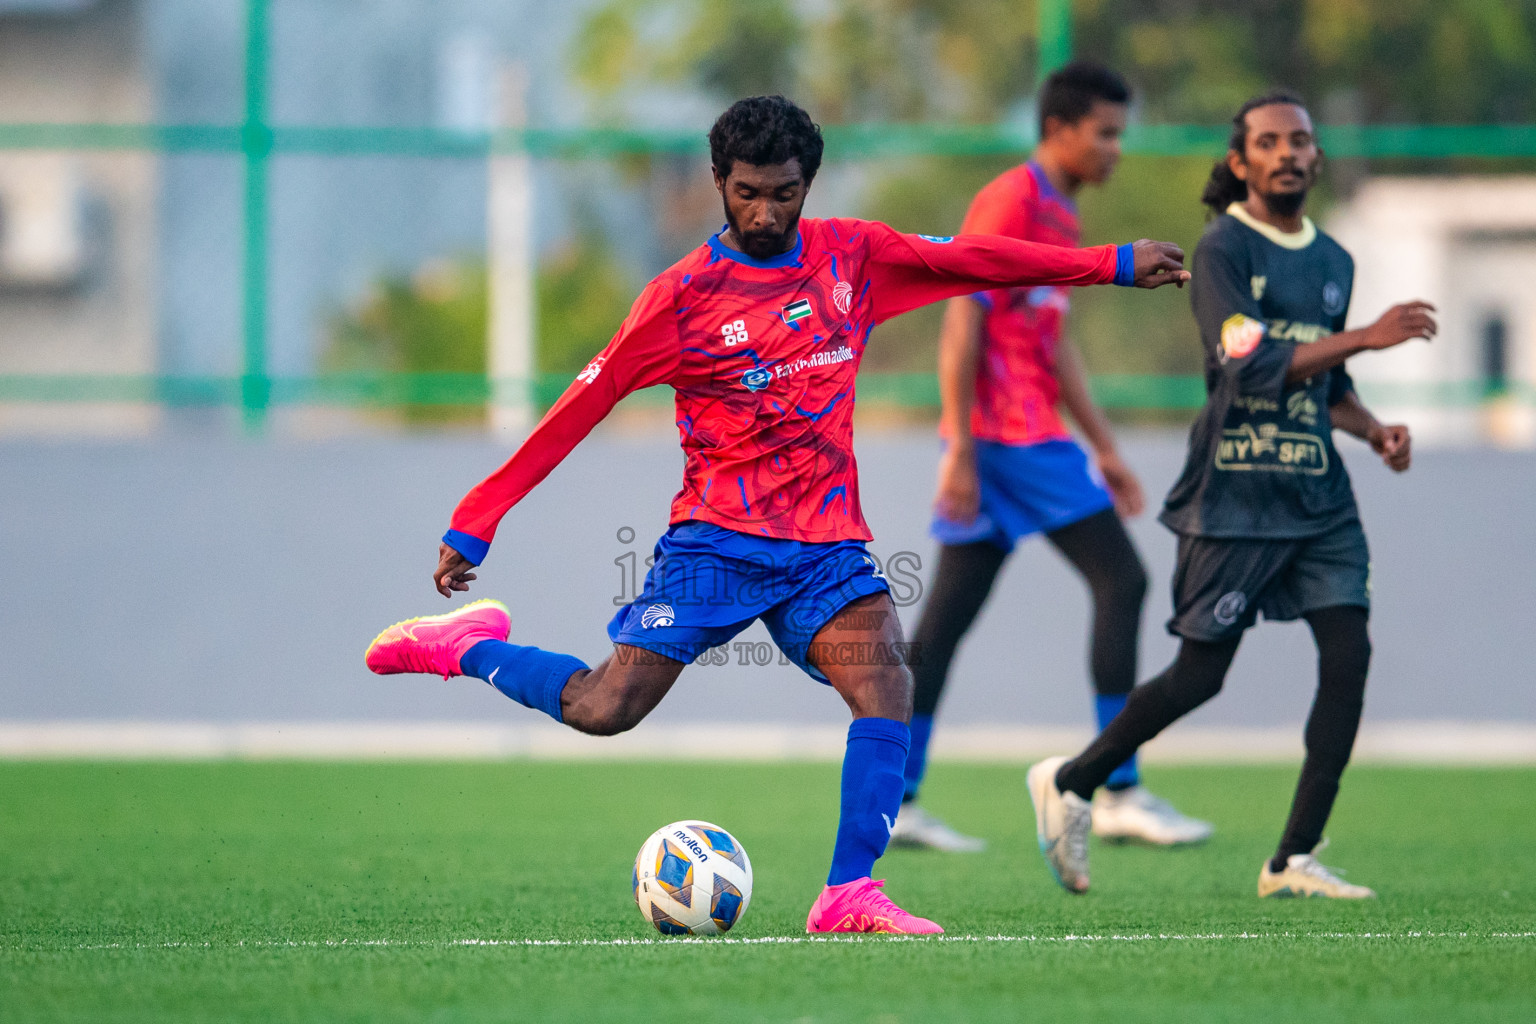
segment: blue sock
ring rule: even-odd
[[[1105,788],[1111,791],[1122,790],[1139,784],[1139,772],[1137,762],[1137,756],[1135,753],[1112,772],[1105,784]],[[1095,697],[1095,708],[1099,728],[1101,733],[1126,705],[1129,695],[1101,695]]]
[[[928,745],[933,725],[933,716],[913,714],[910,724],[911,743],[905,765],[903,802],[915,800],[925,774]]]
[[[518,646],[496,640],[483,640],[461,655],[460,666],[463,673],[484,680],[513,700],[527,707],[544,712],[558,722],[562,722],[561,695],[573,672],[589,668],[584,662],[572,656],[545,651],[539,648]]]
[[[903,768],[911,741],[908,725],[889,719],[869,717],[854,720],[850,726],[842,772],[840,817],[827,885],[838,885],[871,875],[875,862],[885,851],[892,826],[899,811],[903,789]]]

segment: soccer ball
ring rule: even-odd
[[[705,821],[678,821],[656,831],[644,843],[637,856],[632,877],[634,897],[643,917],[664,935],[712,935],[724,933],[737,924],[747,909],[752,889],[752,868],[745,850],[727,831]]]

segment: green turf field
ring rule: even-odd
[[[1219,836],[1203,849],[1172,852],[1095,846],[1093,893],[1073,898],[1056,889],[1035,851],[1020,768],[938,765],[932,773],[928,805],[993,842],[989,853],[964,857],[894,852],[880,866],[897,901],[946,925],[947,941],[895,939],[804,941],[803,918],[823,879],[835,817],[836,765],[458,764],[0,764],[0,1021],[661,1020],[688,1014],[729,1021],[1285,1021],[1536,1020],[1536,770],[1351,769],[1325,858],[1382,893],[1375,903],[1258,902],[1255,875],[1282,822],[1294,771],[1265,767],[1153,769],[1150,782],[1185,809],[1216,821]],[[789,938],[785,943],[661,940],[640,918],[629,893],[630,860],[651,829],[684,816],[711,819],[735,831],[755,861],[754,902],[731,939]]]

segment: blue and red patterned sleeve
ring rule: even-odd
[[[965,235],[949,238],[903,234],[881,223],[869,223],[868,277],[874,321],[879,322],[943,299],[991,288],[1054,285],[1128,284],[1129,246],[1106,245],[1077,249],[1029,242],[992,235]]]
[[[498,469],[474,487],[457,505],[443,540],[471,562],[481,564],[503,516],[550,473],[623,397],[642,388],[670,381],[678,369],[680,354],[671,280],[664,278],[652,282],[635,301],[626,320],[607,347],[587,365],[514,454]]]

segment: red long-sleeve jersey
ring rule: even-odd
[[[856,372],[873,326],[899,314],[950,297],[998,286],[1131,283],[1130,247],[1064,248],[993,236],[945,238],[903,234],[881,223],[847,219],[801,219],[797,246],[767,262],[754,259],[713,237],[647,285],[610,344],[592,360],[509,460],[469,492],[456,508],[445,541],[474,563],[482,561],[502,517],[552,470],[627,393],[666,383],[676,390],[676,420],[686,458],[683,485],[671,507],[671,522],[701,520],[740,532],[812,542],[871,538],[860,507],[851,431]]]

